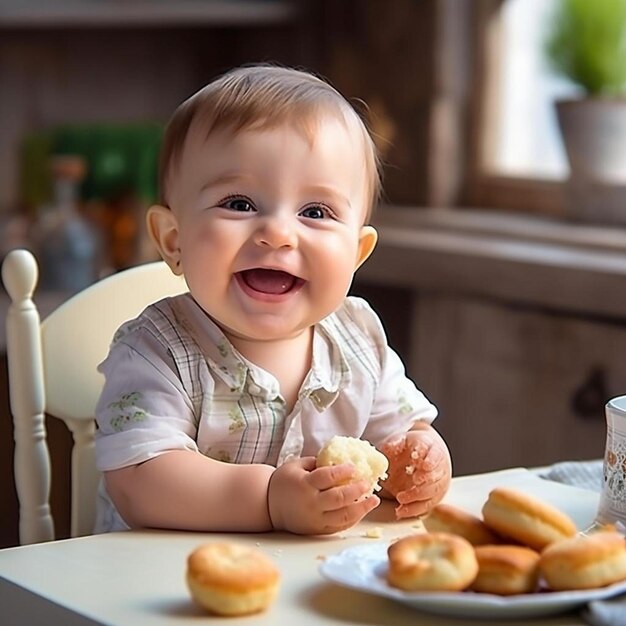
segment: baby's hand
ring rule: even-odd
[[[353,526],[380,503],[380,499],[374,495],[363,497],[370,492],[370,485],[364,480],[345,484],[354,474],[354,465],[345,464],[316,468],[316,458],[306,457],[288,462],[277,468],[272,475],[268,488],[268,508],[273,527],[277,530],[285,530],[299,534],[329,534],[344,530]]]
[[[451,478],[451,462],[448,448],[439,434],[429,425],[417,425],[416,429],[408,432],[383,444],[381,450],[389,460],[388,478],[382,486],[397,499],[399,505],[396,509],[397,518],[423,516],[441,501],[449,486]]]

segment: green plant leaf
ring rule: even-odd
[[[610,95],[621,94],[626,91],[626,0],[558,0],[555,4],[545,49],[547,58],[554,70],[580,86],[590,95]]]

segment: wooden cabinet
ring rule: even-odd
[[[379,215],[380,246],[358,273],[354,291],[368,298],[381,315],[393,346],[402,356],[412,379],[440,409],[436,424],[451,448],[455,474],[466,474],[514,466],[539,466],[567,460],[600,458],[604,453],[605,433],[604,403],[612,397],[626,393],[626,232],[522,219],[511,220],[495,215],[484,223],[481,215],[468,212],[387,209]]]
[[[417,299],[413,321],[412,346],[409,363],[410,372],[440,408],[438,427],[450,445],[456,473],[469,473],[514,466],[539,466],[565,460],[599,458],[604,452],[605,431],[604,404],[610,397],[626,392],[626,325],[609,323],[478,299],[427,295]]]

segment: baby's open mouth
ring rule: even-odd
[[[237,273],[239,277],[249,288],[262,293],[282,295],[297,289],[304,284],[303,280],[295,276],[284,271],[260,268],[255,268]]]

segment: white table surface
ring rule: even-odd
[[[0,624],[4,626],[35,626],[39,624],[71,626],[102,624],[117,626],[182,626],[188,624],[272,625],[309,626],[366,624],[389,626],[415,624],[456,626],[485,624],[484,620],[456,619],[426,614],[384,598],[348,589],[325,580],[317,570],[323,557],[361,543],[378,541],[386,543],[422,528],[416,520],[395,522],[391,502],[384,503],[357,527],[333,537],[303,537],[282,533],[226,535],[161,531],[129,531],[0,550]],[[207,541],[225,538],[256,546],[270,556],[283,573],[278,599],[268,611],[254,616],[224,619],[211,616],[192,603],[184,580],[186,557],[198,545]],[[599,500],[596,493],[543,480],[523,468],[455,479],[445,500],[478,514],[490,490],[497,485],[509,485],[536,495],[569,513],[579,528],[585,528],[593,521]],[[575,612],[564,615],[527,621],[511,620],[511,625],[540,624],[563,626],[583,623]],[[365,530],[379,526],[383,535],[376,539],[366,538]],[[509,624],[498,619],[497,624]]]

